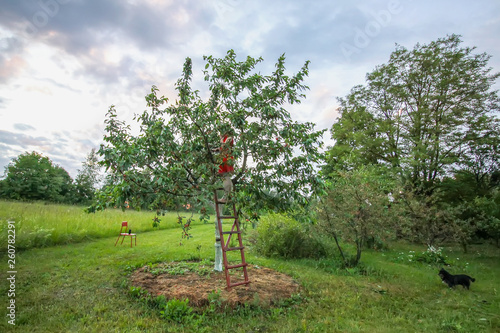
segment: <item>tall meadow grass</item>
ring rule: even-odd
[[[17,249],[26,249],[34,247],[41,247],[78,242],[105,237],[118,236],[122,221],[128,221],[133,232],[137,233],[155,230],[152,220],[156,213],[149,211],[142,211],[113,209],[87,214],[82,206],[74,206],[47,204],[39,202],[31,203],[7,201],[0,201],[0,253],[7,250],[7,221],[15,221],[16,240],[15,244]],[[159,229],[168,229],[177,227],[177,213],[170,212],[162,216]]]

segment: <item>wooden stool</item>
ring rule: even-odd
[[[131,242],[131,247],[133,247],[133,240],[135,240],[135,245],[137,245],[136,242],[136,234],[130,233],[131,229],[127,234],[128,224],[128,222],[127,221],[123,221],[121,227],[120,233],[117,240],[116,239],[115,246],[116,246],[120,238],[121,237],[122,237],[122,241],[121,243],[122,245],[125,237],[126,236],[130,236]],[[123,231],[125,227],[125,232],[123,232]]]

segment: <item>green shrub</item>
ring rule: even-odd
[[[163,318],[172,321],[179,323],[186,322],[193,318],[194,314],[192,313],[193,309],[188,305],[189,301],[188,299],[183,300],[171,299],[165,304],[164,310],[160,311]]]
[[[256,251],[265,256],[272,257],[295,258],[316,258],[325,257],[327,253],[327,248],[325,244],[317,235],[309,225],[300,223],[293,219],[277,214],[271,214],[262,218],[253,237]]]

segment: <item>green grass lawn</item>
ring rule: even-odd
[[[247,253],[247,262],[272,268],[291,275],[303,286],[303,303],[292,308],[262,309],[251,307],[197,315],[192,321],[180,324],[164,320],[156,310],[129,294],[127,275],[131,268],[160,261],[184,260],[196,256],[213,259],[214,230],[212,225],[199,224],[193,228],[193,238],[179,245],[181,233],[179,228],[167,228],[160,230],[138,232],[138,246],[132,248],[125,243],[114,247],[116,236],[97,238],[70,244],[24,250],[16,253],[16,331],[23,332],[293,332],[500,332],[500,254],[498,249],[485,245],[471,246],[469,254],[464,254],[457,248],[447,248],[443,251],[456,264],[448,269],[453,273],[464,272],[476,278],[469,291],[459,288],[451,290],[441,283],[437,274],[440,267],[424,265],[396,259],[411,250],[422,251],[422,247],[405,244],[393,244],[385,252],[365,251],[362,258],[363,265],[360,269],[342,270],[334,268],[334,260],[282,260],[259,257],[249,249]],[[2,252],[0,278],[0,332],[14,331],[7,322],[6,311],[8,305],[7,254]]]
[[[6,221],[13,220],[16,224],[16,248],[25,249],[36,247],[43,247],[61,244],[73,243],[115,235],[120,229],[121,221],[128,221],[134,233],[154,230],[152,220],[156,213],[149,211],[142,211],[111,209],[89,214],[85,212],[83,207],[39,203],[28,203],[0,200],[0,252],[5,251],[7,242]],[[168,229],[177,227],[177,213],[171,211],[160,217],[161,221],[158,229]],[[181,213],[182,216],[190,217],[189,213]],[[196,213],[194,224],[199,223]]]

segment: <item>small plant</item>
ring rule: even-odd
[[[153,228],[158,228],[156,227],[160,228],[159,227],[161,220],[159,217],[159,212],[157,212],[157,216],[156,214],[152,220],[153,222],[152,224]]]
[[[187,217],[181,216],[178,212],[177,223],[181,226],[182,232],[181,240],[179,244],[182,245],[182,239],[186,239],[187,240],[191,238],[192,238],[192,236],[190,232],[191,228],[191,224],[193,221],[193,219],[194,211],[188,219],[185,218]]]
[[[154,263],[150,262],[145,266],[144,270],[147,271],[151,271],[155,269],[157,266],[158,268],[158,263]]]
[[[207,297],[209,302],[209,312],[214,312],[222,307],[222,303],[221,296],[220,292],[217,290],[213,290],[215,291],[210,292]]]
[[[128,273],[132,272],[136,270],[143,265],[139,264],[137,264],[131,265],[133,264],[129,264],[124,267],[125,272],[129,272]]]
[[[287,310],[295,306],[297,306],[307,301],[306,297],[305,297],[299,293],[295,294],[292,294],[290,298],[283,299],[279,300],[276,304],[277,308],[281,308],[282,309]]]
[[[441,326],[442,329],[448,332],[464,332],[464,329],[462,325],[454,319],[447,319],[442,321]]]
[[[131,286],[129,289],[129,294],[134,297],[139,298],[143,297],[147,295],[147,291],[141,288],[142,287],[137,287]]]
[[[166,307],[167,303],[166,297],[163,295],[159,295],[151,301],[153,306],[154,307],[158,309],[163,309]]]
[[[156,275],[166,274],[175,275],[183,275],[190,271],[189,270],[189,269],[185,267],[181,266],[175,266],[171,267],[163,267],[151,270],[151,274]]]
[[[199,244],[196,246],[197,254],[192,254],[190,258],[190,260],[196,261],[200,261],[201,259],[201,250],[202,246],[203,245]]]
[[[172,299],[168,301],[164,307],[164,310],[160,311],[162,318],[179,323],[187,322],[192,319],[194,315],[193,309],[188,305],[189,301],[187,298],[183,300]]]
[[[255,295],[254,296],[252,300],[251,305],[252,306],[258,308],[256,307],[260,307],[261,303],[259,294],[257,292],[253,294]]]

